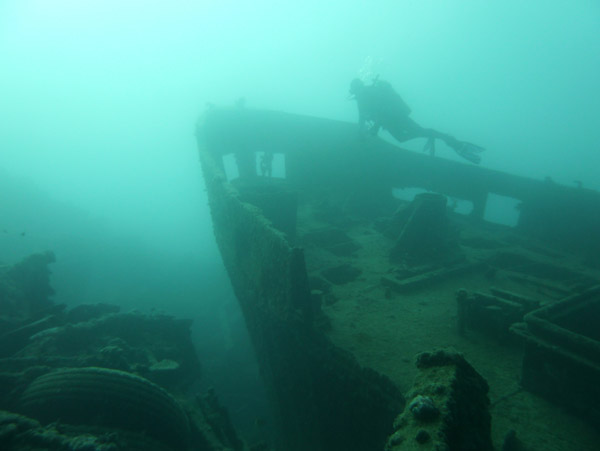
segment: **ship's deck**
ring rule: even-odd
[[[382,421],[390,421],[403,393],[407,393],[417,372],[414,362],[417,353],[447,346],[457,349],[488,382],[494,446],[501,450],[503,437],[512,428],[527,449],[562,450],[594,450],[600,439],[593,425],[599,420],[575,416],[522,387],[526,347],[519,335],[508,332],[513,322],[523,325],[526,312],[584,293],[600,283],[600,193],[567,187],[408,152],[379,140],[357,141],[355,125],[281,113],[218,109],[209,111],[198,127],[199,147],[217,240],[249,329],[273,405],[281,418],[281,449],[360,449],[357,440],[369,440],[360,435],[341,438],[352,421],[363,423],[369,434],[381,434],[376,424],[369,425],[369,415],[382,411]],[[516,228],[485,221],[486,205],[491,193],[521,203]],[[394,189],[412,187],[438,193],[419,220],[419,204],[394,198]],[[279,155],[284,164],[283,179],[260,175],[260,163],[265,154]],[[478,316],[468,318],[460,308],[458,293],[493,302],[476,306]],[[328,414],[350,398],[354,404],[375,407],[371,413],[337,411],[338,418],[331,422]],[[472,203],[472,212],[466,216],[450,209],[442,196]],[[577,357],[575,350],[575,366],[583,361],[594,375],[600,368],[597,360]],[[375,386],[370,401],[353,389],[358,383]],[[551,390],[556,365],[540,370]],[[367,367],[389,378],[396,388],[363,372]],[[600,347],[594,336],[583,346],[594,355]],[[236,167],[234,180],[227,181],[227,157]],[[434,210],[439,198],[443,199],[443,210]],[[566,375],[557,375],[556,380],[564,385]],[[594,385],[589,396],[599,396]],[[556,391],[569,389],[557,384]]]
[[[430,281],[398,290],[390,287],[388,280],[402,280],[397,274],[420,282],[419,275],[434,275],[438,267],[425,265],[411,271],[390,263],[388,256],[394,242],[376,230],[371,222],[337,213],[334,225],[323,220],[324,214],[315,214],[314,205],[306,204],[299,207],[298,228],[298,241],[304,246],[309,277],[321,281],[331,268],[350,267],[361,270],[356,279],[341,283],[326,283],[327,291],[323,296],[322,309],[332,323],[328,335],[336,345],[351,352],[360,363],[390,377],[405,394],[410,389],[417,370],[414,361],[418,353],[439,347],[452,347],[461,352],[490,385],[493,442],[499,450],[506,432],[513,428],[523,443],[535,449],[554,451],[596,449],[600,436],[586,421],[568,414],[561,408],[521,388],[520,379],[523,352],[518,343],[507,343],[477,331],[469,330],[464,335],[458,334],[456,293],[462,289],[487,293],[493,287],[520,294],[543,304],[555,302],[569,292],[578,281],[600,279],[600,272],[581,265],[577,256],[525,239],[509,227],[474,222],[459,214],[452,215],[452,220],[460,230],[461,242],[460,248],[465,260],[455,263],[463,269],[442,278],[430,277]],[[537,271],[535,276],[527,269],[542,265],[570,275],[563,280],[557,280]],[[326,235],[348,238],[347,242],[334,240],[336,247],[332,249],[317,243],[314,237]],[[344,256],[340,248],[357,249]]]

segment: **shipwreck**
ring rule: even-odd
[[[276,449],[291,451],[439,449],[449,450],[534,449],[593,449],[597,445],[600,408],[600,193],[579,186],[569,187],[407,151],[378,138],[359,141],[355,124],[277,112],[235,108],[210,108],[198,122],[196,135],[216,239],[253,342],[275,421]],[[493,196],[516,204],[514,225],[488,222],[485,213]],[[422,190],[411,200],[397,195],[407,188]],[[459,203],[468,207],[462,211],[453,207]]]

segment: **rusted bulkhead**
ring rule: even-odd
[[[333,345],[314,325],[313,316],[319,312],[310,292],[302,250],[291,245],[286,235],[273,227],[260,208],[243,200],[243,194],[225,179],[220,158],[224,152],[264,150],[270,142],[268,135],[256,135],[258,124],[253,126],[254,116],[249,114],[247,124],[243,119],[245,113],[233,112],[234,123],[228,123],[228,117],[216,113],[199,128],[200,155],[209,197],[216,239],[247,324],[274,412],[278,449],[295,450],[351,450],[382,449],[387,436],[392,430],[393,419],[402,408],[404,400],[399,390],[385,377],[369,369],[361,368],[352,356]],[[276,116],[262,125],[277,134],[281,132]],[[259,146],[256,136],[264,136],[265,146]],[[274,143],[284,146],[281,135]]]

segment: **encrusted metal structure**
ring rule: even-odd
[[[457,348],[489,382],[493,428],[485,421],[474,426],[482,450],[501,443],[505,433],[534,445],[545,434],[562,435],[542,422],[519,431],[515,410],[524,414],[538,402],[513,378],[525,354],[525,369],[533,338],[510,334],[510,328],[537,327],[535,309],[547,307],[593,288],[600,279],[600,195],[595,191],[526,178],[407,151],[374,137],[361,141],[355,124],[270,111],[212,108],[204,114],[197,126],[198,145],[217,242],[250,333],[277,422],[277,450],[366,450],[402,448],[413,439],[387,441],[394,430],[394,418],[404,410],[404,398],[417,371],[411,361],[418,352],[449,346]],[[484,217],[490,193],[520,201],[517,227],[486,223]],[[464,431],[447,431],[430,439],[457,450],[450,437],[460,437],[460,447],[469,442],[469,425],[463,423]],[[419,195],[412,203],[396,199],[393,190],[418,187],[436,194]],[[474,402],[464,389],[448,405],[475,403],[481,409],[488,409],[483,388]],[[460,215],[444,207],[447,197],[473,203],[469,215]],[[283,165],[282,177],[271,177],[274,154]],[[581,434],[579,446],[598,439],[593,430]],[[424,393],[435,393],[435,386],[419,380]],[[527,378],[540,376],[523,369],[524,387],[528,389]],[[562,418],[559,411],[547,410],[550,419]]]

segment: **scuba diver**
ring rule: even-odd
[[[447,134],[431,129],[422,127],[410,118],[411,110],[388,82],[380,80],[376,77],[372,84],[367,86],[361,79],[353,79],[350,86],[351,98],[356,99],[359,115],[359,121],[360,135],[362,139],[367,131],[371,136],[376,136],[380,128],[387,130],[394,138],[400,142],[423,137],[428,139],[423,150],[428,151],[431,155],[435,155],[435,139],[440,139],[462,157],[476,164],[480,162],[481,158],[479,154],[485,149],[481,147],[467,142],[461,141]]]

